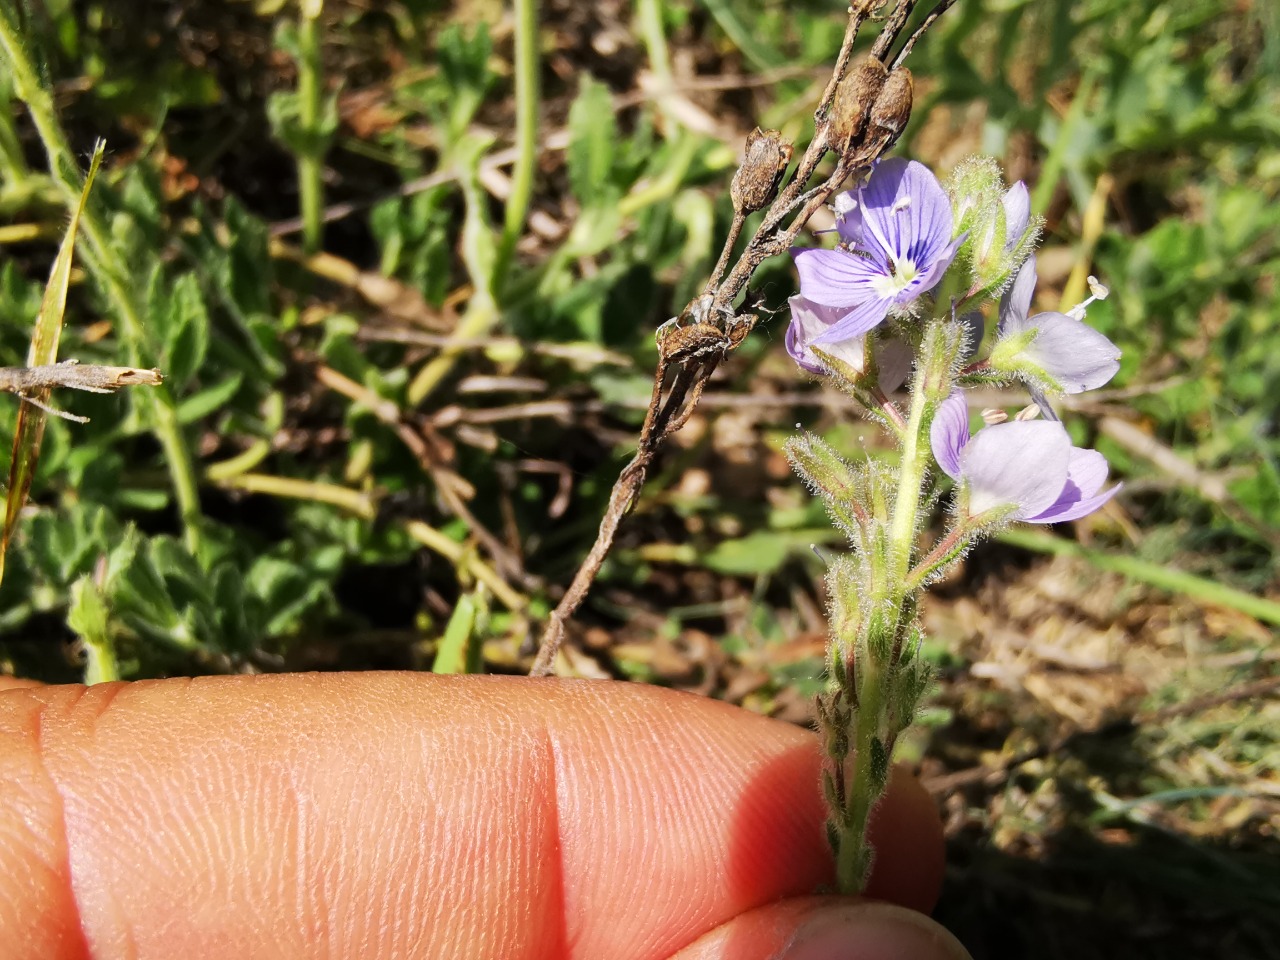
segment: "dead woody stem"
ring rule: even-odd
[[[850,69],[851,55],[861,27],[884,4],[882,0],[853,0],[833,74],[815,112],[815,134],[788,182],[781,184],[792,150],[775,131],[756,131],[748,141],[746,158],[730,189],[735,213],[726,242],[704,292],[658,332],[659,361],[655,370],[651,398],[634,457],[619,474],[592,548],[547,623],[530,675],[550,675],[569,619],[580,606],[612,546],[621,520],[636,500],[661,443],[690,419],[710,378],[722,362],[740,345],[756,322],[750,293],[737,311],[733,305],[763,261],[788,250],[811,216],[853,175],[865,169],[892,147],[905,128],[911,109],[911,77],[900,64],[920,36],[956,0],[939,0],[903,45],[896,60],[890,60],[892,48],[905,32],[917,0],[898,0],[868,58]],[[748,214],[764,208],[764,219],[731,269],[724,273]],[[828,151],[837,155],[833,171],[812,188],[808,185]]]
[[[76,422],[88,422],[86,418],[61,411],[47,404],[48,393],[53,388],[66,388],[95,393],[113,393],[122,388],[133,386],[156,386],[164,381],[160,370],[129,367],[80,364],[72,359],[61,363],[30,367],[0,367],[0,391],[12,393],[47,413]]]

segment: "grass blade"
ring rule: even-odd
[[[72,212],[62,244],[52,267],[31,341],[27,362],[29,368],[55,364],[62,327],[79,222],[104,154],[105,142],[100,139],[96,144],[78,203]],[[3,579],[5,555],[21,510],[26,502],[37,463],[47,415],[38,404],[47,405],[49,388],[39,388],[31,392],[34,403],[19,401],[9,473],[4,525],[0,541],[0,580]]]
[[[996,539],[1014,546],[1042,553],[1081,558],[1100,570],[1119,573],[1131,579],[1166,591],[1242,612],[1262,622],[1280,626],[1280,602],[1251,594],[1192,574],[1123,554],[1114,554],[1089,548],[1056,535],[1013,528],[1000,533]]]

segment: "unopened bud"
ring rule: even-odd
[[[881,62],[873,57],[862,61],[847,72],[838,86],[832,101],[828,118],[828,146],[834,151],[842,155],[853,145],[859,142],[873,108],[884,86],[888,71]]]
[[[881,153],[886,152],[893,146],[904,131],[911,114],[913,99],[913,77],[906,67],[898,67],[888,74],[871,110],[869,123],[871,136],[883,138],[883,142],[879,149]]]
[[[762,130],[757,127],[747,138],[744,160],[731,181],[730,192],[735,211],[741,214],[748,214],[764,208],[774,199],[786,169],[792,157],[792,146],[775,130]]]

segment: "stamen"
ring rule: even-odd
[[[1066,315],[1080,321],[1084,320],[1087,307],[1094,302],[1104,300],[1109,296],[1109,288],[1091,275],[1087,279],[1091,293],[1090,297],[1066,311]]]
[[[1015,421],[1024,422],[1034,420],[1040,416],[1041,411],[1038,405],[1034,403],[1025,407],[1016,414]]]
[[[981,411],[981,417],[986,425],[993,425],[1002,423],[1008,420],[1008,414],[1004,410],[997,408],[986,408]]]
[[[909,208],[911,200],[909,196],[902,197],[894,203],[890,210],[891,215],[901,212]]]

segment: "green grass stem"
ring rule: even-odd
[[[302,221],[304,250],[311,255],[321,250],[323,235],[323,174],[324,150],[319,132],[323,107],[323,83],[320,35],[320,15],[323,3],[304,4],[298,28],[299,61],[298,66],[298,116],[300,128],[315,140],[315,145],[298,153],[296,158],[298,173],[300,213]]]
[[[1010,545],[1041,553],[1083,559],[1098,569],[1121,574],[1129,579],[1204,602],[1239,611],[1266,623],[1280,626],[1280,602],[1253,595],[1199,576],[1127,555],[1104,552],[1048,533],[1016,528],[999,533],[997,539]]]
[[[506,285],[508,269],[516,244],[524,230],[532,198],[535,172],[537,164],[540,62],[538,44],[538,23],[537,0],[514,0],[515,26],[515,54],[514,58],[516,118],[515,142],[518,152],[513,167],[510,195],[506,203],[503,233],[496,260],[493,281],[495,295]]]

